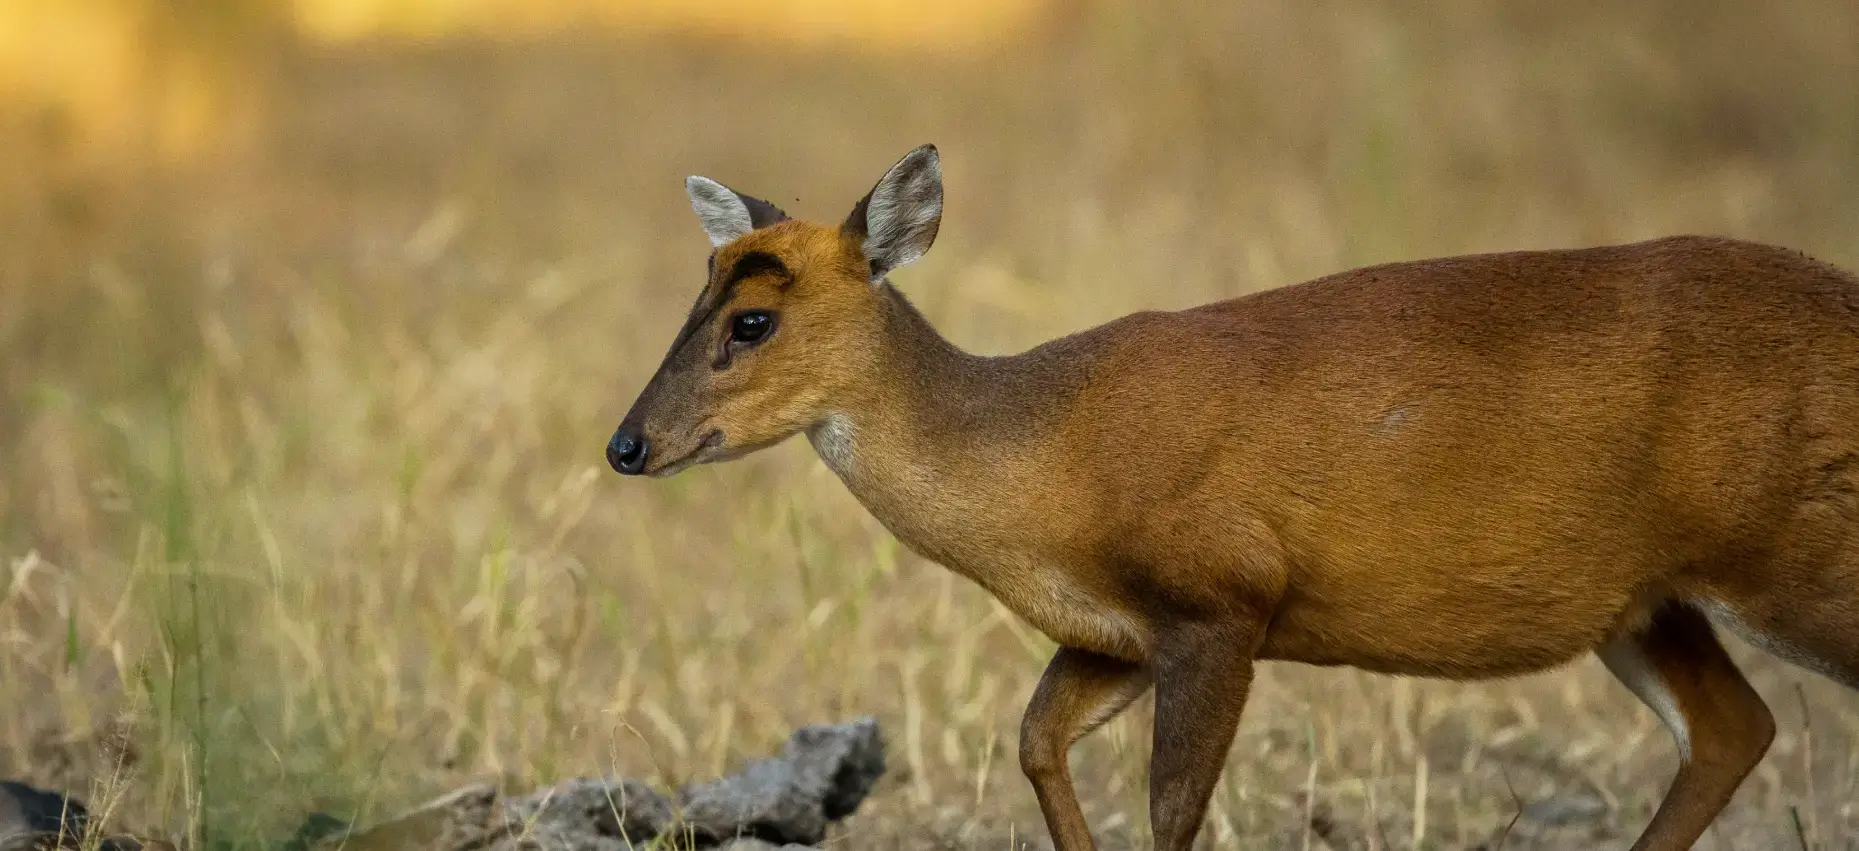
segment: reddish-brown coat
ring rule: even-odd
[[[1687,763],[1637,850],[1689,848],[1766,747],[1773,722],[1717,645],[1705,614],[1798,662],[1859,687],[1859,279],[1793,251],[1722,238],[1678,237],[1610,247],[1468,256],[1374,266],[1181,312],[1141,312],[1009,357],[975,357],[951,345],[885,280],[869,280],[858,231],[789,220],[751,231],[720,247],[698,317],[745,252],[773,254],[790,273],[737,280],[725,311],[763,307],[781,317],[774,337],[733,357],[727,370],[675,350],[622,426],[650,436],[667,458],[724,459],[804,431],[861,502],[910,548],[973,579],[1061,645],[1023,727],[1023,759],[1061,850],[1090,847],[1062,759],[1067,747],[1153,683],[1159,693],[1151,813],[1158,848],[1191,843],[1244,701],[1254,659],[1277,659],[1462,680],[1533,672],[1597,651],[1673,725]],[[717,349],[722,319],[694,325],[690,346]]]

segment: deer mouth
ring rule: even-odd
[[[669,477],[689,467],[711,460],[723,446],[723,433],[719,430],[713,429],[689,452],[647,473],[651,477],[658,478]]]

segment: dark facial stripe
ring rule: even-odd
[[[716,290],[714,297],[704,297],[712,288],[707,286],[692,309],[684,326],[674,340],[670,351],[675,353],[687,344],[690,338],[709,321],[714,314],[729,301],[737,284],[741,281],[762,274],[780,275],[783,288],[791,284],[793,279],[791,272],[779,258],[766,252],[750,251],[742,255],[731,268],[729,275]],[[714,250],[708,258],[708,269],[711,280],[715,280],[716,257]]]
[[[757,251],[749,251],[738,258],[726,281],[726,286],[732,285],[741,280],[764,274],[770,274],[783,277],[783,286],[792,281],[792,276],[785,264],[777,257],[769,253]]]

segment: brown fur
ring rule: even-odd
[[[767,252],[792,274],[737,280],[727,308],[691,328],[626,419],[670,458],[728,458],[804,431],[860,501],[911,549],[976,581],[1061,645],[1027,711],[1021,757],[1060,850],[1092,847],[1065,765],[1065,750],[1153,683],[1158,690],[1151,791],[1157,848],[1189,848],[1237,724],[1256,658],[1468,680],[1536,672],[1604,648],[1642,660],[1649,703],[1676,705],[1686,763],[1636,851],[1690,848],[1769,744],[1773,721],[1715,641],[1706,613],[1792,660],[1859,687],[1859,278],[1794,252],[1725,238],[1679,237],[1601,248],[1466,256],[1369,267],[1186,311],[1140,313],[1007,357],[972,357],[944,341],[889,283],[868,281],[858,239],[836,228],[786,220],[721,247],[695,322],[743,253]],[[778,331],[720,371],[711,367],[726,313],[749,305],[779,311]]]

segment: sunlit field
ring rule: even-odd
[[[1755,3],[1113,3],[787,4],[621,4],[157,2],[0,0],[0,775],[77,791],[123,829],[244,849],[275,845],[313,809],[365,820],[487,778],[521,792],[565,777],[620,773],[667,785],[714,776],[776,749],[796,725],[876,714],[888,735],[891,772],[829,844],[843,849],[1049,848],[1036,802],[1016,763],[1019,714],[1053,646],[971,584],[902,550],[798,439],[748,459],[660,480],[621,479],[604,465],[604,443],[668,345],[702,282],[708,244],[684,197],[683,176],[703,173],[808,218],[837,222],[895,158],[924,141],[941,148],[948,202],[936,248],[893,279],[958,345],[1006,353],[1140,309],[1188,307],[1370,263],[1474,251],[1573,246],[1696,232],[1759,238],[1859,268],[1859,5],[1843,0]],[[1468,686],[1266,663],[1202,836],[1207,848],[1625,848],[1650,816],[1677,762],[1665,730],[1596,660],[1544,675]],[[1859,695],[1735,646],[1782,728],[1775,745],[1701,849],[1859,849]],[[1087,814],[1106,849],[1145,848],[1148,699],[1073,752]]]

